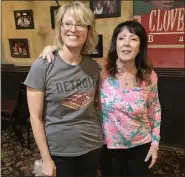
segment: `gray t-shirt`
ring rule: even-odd
[[[95,89],[99,76],[99,71],[98,64],[87,56],[83,56],[81,62],[77,65],[68,65],[59,55],[57,51],[55,54],[55,59],[51,64],[46,60],[38,59],[33,63],[24,84],[35,89],[45,92],[44,108],[45,120],[45,130],[48,144],[51,155],[60,156],[79,156],[101,147],[103,144],[103,134],[100,122],[100,118],[94,106]]]

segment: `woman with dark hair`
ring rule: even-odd
[[[147,35],[145,30],[140,23],[133,21],[127,21],[118,25],[114,30],[109,51],[107,57],[107,62],[103,68],[101,86],[101,113],[102,125],[104,133],[104,148],[102,156],[101,167],[102,176],[152,176],[152,173],[149,168],[153,166],[157,158],[157,152],[159,143],[160,135],[159,136],[160,130],[161,112],[157,89],[157,77],[147,57]],[[151,158],[150,164],[149,162],[149,158]]]
[[[135,21],[127,21],[119,24],[114,30],[109,51],[107,56],[105,65],[102,68],[100,88],[101,101],[100,105],[101,109],[101,114],[102,126],[104,133],[104,146],[100,165],[102,176],[151,176],[153,175],[150,169],[154,164],[157,158],[160,135],[161,109],[158,96],[157,81],[157,74],[153,71],[152,66],[147,57],[147,50],[148,44],[147,33],[141,24]],[[52,50],[55,50],[50,46],[44,49],[41,55],[44,59],[46,55],[49,61],[51,62]]]

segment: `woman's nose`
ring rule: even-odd
[[[129,45],[130,44],[130,40],[129,39],[125,39],[124,41],[124,45]]]
[[[76,31],[77,30],[76,25],[73,24],[70,30],[72,31]]]

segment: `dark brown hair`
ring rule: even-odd
[[[137,70],[136,78],[139,83],[145,80],[147,82],[152,71],[152,65],[150,61],[148,60],[147,55],[148,41],[147,34],[144,28],[139,22],[135,21],[125,21],[127,22],[120,23],[115,29],[112,37],[110,46],[106,60],[108,60],[106,62],[105,69],[109,76],[114,77],[118,72],[116,62],[118,58],[117,52],[116,49],[116,44],[117,38],[119,34],[125,26],[131,33],[132,33],[138,36],[140,40],[140,47],[139,51],[140,51],[137,55],[135,59],[135,63]]]

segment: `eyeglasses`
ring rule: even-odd
[[[67,22],[61,22],[61,24],[65,30],[70,30],[74,25],[75,27],[75,29],[79,31],[82,31],[86,29],[87,27],[87,25],[82,24],[78,23],[80,24],[74,24]]]

